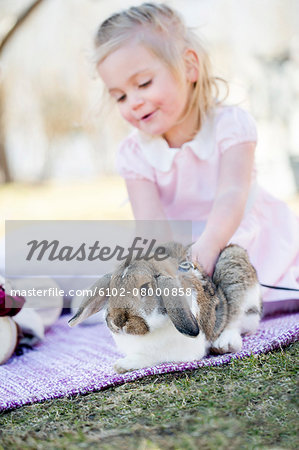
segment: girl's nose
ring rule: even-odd
[[[143,100],[142,96],[138,95],[132,95],[131,100],[131,106],[132,110],[136,110],[144,104],[144,100]]]

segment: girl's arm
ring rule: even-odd
[[[150,222],[147,232],[152,237],[156,236],[162,243],[171,240],[172,233],[166,216],[161,203],[157,186],[151,181],[144,179],[127,179],[126,182],[127,189],[134,216],[136,221],[142,221],[140,226],[141,226],[143,234],[146,234],[145,225],[146,225],[144,221],[157,221],[154,228],[153,222]]]
[[[208,274],[212,274],[217,259],[220,252],[226,245],[240,224],[244,213],[249,193],[252,172],[254,161],[255,142],[240,144],[227,149],[221,158],[217,190],[214,202],[204,231],[200,237],[192,247],[192,257],[201,264]]]
[[[130,202],[132,207],[134,216],[136,220],[167,220],[163,209],[161,204],[157,186],[152,182],[148,180],[144,179],[127,179],[126,184]]]

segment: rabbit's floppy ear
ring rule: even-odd
[[[185,335],[192,337],[198,336],[199,332],[199,326],[197,321],[190,309],[185,296],[178,295],[180,286],[179,285],[174,278],[167,276],[160,275],[156,277],[157,287],[161,289],[161,296],[167,313],[172,322],[179,332]],[[177,295],[173,294],[177,291]]]
[[[95,283],[89,290],[93,292],[93,295],[84,299],[77,312],[68,322],[69,326],[72,327],[80,323],[85,320],[92,315],[96,313],[102,309],[106,303],[107,299],[105,292],[109,286],[111,278],[111,274],[106,274]]]

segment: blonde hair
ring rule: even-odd
[[[132,7],[112,15],[101,24],[96,34],[94,43],[95,47],[94,62],[97,66],[111,53],[133,38],[139,43],[143,44],[168,66],[174,76],[180,79],[184,72],[184,63],[183,54],[185,49],[190,48],[198,55],[198,80],[195,82],[191,100],[180,122],[189,114],[192,109],[197,107],[198,123],[198,128],[195,132],[200,129],[203,119],[211,108],[220,102],[218,98],[219,92],[217,81],[220,80],[226,82],[220,78],[212,76],[210,60],[199,38],[191,29],[187,27],[179,14],[171,8],[164,4],[145,3]]]

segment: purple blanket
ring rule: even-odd
[[[120,356],[105,324],[101,324],[94,326],[79,326],[72,329],[68,327],[67,322],[70,316],[62,316],[55,325],[47,332],[46,339],[32,351],[28,351],[21,356],[14,356],[4,365],[0,367],[0,411],[48,399],[95,391],[112,386],[118,385],[150,375],[181,371],[207,366],[216,366],[227,364],[234,359],[239,359],[254,354],[264,353],[285,346],[298,339],[299,331],[299,313],[296,314],[278,315],[263,320],[258,331],[253,335],[244,337],[242,351],[238,353],[219,356],[210,356],[200,361],[194,361],[186,363],[169,363],[120,375],[114,372],[113,363]]]

